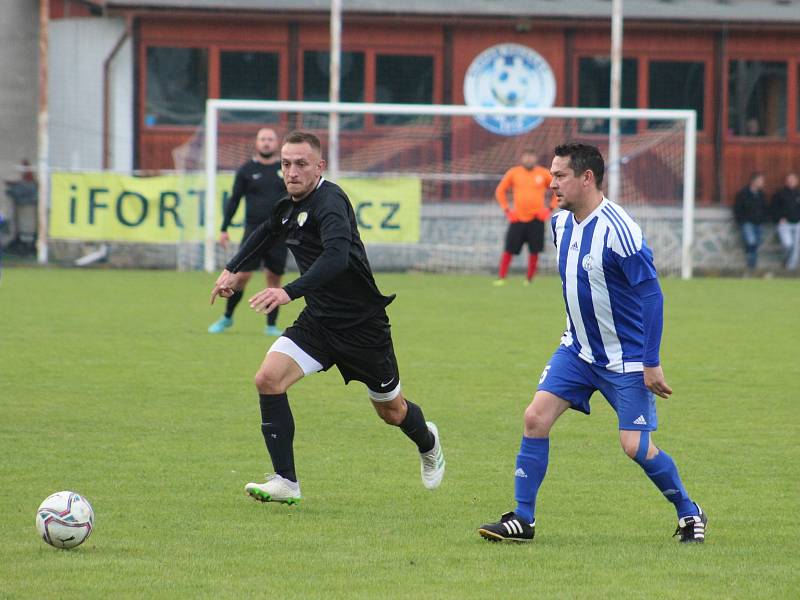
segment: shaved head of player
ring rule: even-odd
[[[326,163],[321,156],[321,148],[315,145],[313,140],[305,140],[297,142],[287,141],[281,149],[281,161],[286,187],[293,200],[299,201],[305,198],[314,190],[321,178]]]
[[[275,131],[270,128],[262,128],[257,132],[255,146],[257,154],[263,159],[269,160],[274,158],[279,146],[279,139]]]

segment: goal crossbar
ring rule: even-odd
[[[688,279],[692,276],[692,252],[694,237],[693,227],[695,200],[696,150],[696,114],[695,110],[582,108],[572,107],[526,108],[477,107],[461,105],[426,105],[412,104],[276,101],[209,99],[206,104],[205,125],[205,167],[206,199],[216,198],[218,119],[219,111],[256,111],[304,113],[404,115],[417,115],[449,117],[478,115],[553,118],[680,121],[685,123],[683,172],[682,217],[681,278]],[[214,251],[218,226],[214,201],[205,201],[205,224],[204,269],[212,273],[216,268]]]

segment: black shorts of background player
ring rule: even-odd
[[[289,195],[276,205],[270,217],[250,235],[219,277],[212,291],[212,303],[217,296],[228,297],[241,287],[241,266],[276,240],[284,238],[300,270],[300,277],[281,288],[268,288],[252,296],[248,304],[257,311],[266,312],[303,296],[306,305],[295,322],[270,348],[255,378],[262,415],[262,432],[275,473],[263,483],[249,482],[244,491],[258,500],[295,504],[301,498],[293,451],[294,422],[286,391],[303,377],[336,365],[346,383],[354,379],[364,383],[376,412],[387,424],[398,426],[416,445],[420,455],[422,482],[428,490],[438,487],[444,474],[445,463],[436,426],[426,420],[420,407],[403,396],[386,307],[395,296],[384,296],[376,285],[358,229],[352,206],[343,189],[321,177],[324,166],[319,139],[310,133],[294,132],[287,136],[281,148],[281,164]]]
[[[241,197],[245,197],[245,230],[242,238],[243,242],[256,228],[262,222],[267,219],[278,200],[287,194],[281,171],[278,149],[278,139],[274,129],[264,128],[258,131],[255,141],[256,152],[252,159],[240,167],[236,174],[231,195],[225,208],[220,237],[220,245],[227,247],[229,240],[228,229],[240,203]],[[276,242],[257,256],[253,256],[248,262],[241,267],[242,275],[241,284],[245,287],[253,272],[264,268],[266,282],[269,287],[278,287],[285,269],[287,250],[283,242]],[[224,315],[207,329],[211,333],[221,333],[233,324],[233,312],[244,294],[242,289],[227,299]],[[278,309],[277,307],[266,316],[267,321],[264,331],[267,335],[279,336],[282,332],[277,326]]]
[[[505,251],[513,255],[518,255],[522,248],[527,243],[529,254],[538,254],[542,252],[544,248],[544,222],[540,220],[536,219],[528,222],[521,222],[521,221],[510,223],[507,230],[505,241]]]

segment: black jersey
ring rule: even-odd
[[[384,296],[377,287],[357,227],[354,210],[343,190],[334,183],[321,179],[316,188],[303,200],[295,202],[287,195],[277,203],[271,215],[245,241],[236,255],[225,267],[235,274],[249,257],[277,239],[283,239],[293,255],[301,273],[299,278],[286,285],[284,289],[293,300],[304,296],[309,314],[331,329],[341,329],[353,326],[373,316],[392,302],[395,296]]]
[[[239,168],[236,174],[231,195],[226,203],[221,231],[226,231],[229,226],[239,206],[241,198],[245,196],[245,225],[257,226],[269,217],[277,201],[286,195],[286,188],[282,177],[280,160],[270,164],[264,164],[252,159]]]

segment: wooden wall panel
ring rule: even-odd
[[[800,170],[800,124],[798,120],[800,65],[800,36],[797,32],[748,30],[746,24],[727,30],[720,65],[716,61],[714,50],[714,28],[667,23],[657,25],[627,21],[624,42],[624,55],[639,59],[639,106],[647,106],[646,68],[649,60],[703,60],[706,65],[705,128],[698,134],[697,201],[700,206],[720,200],[727,204],[754,168],[765,171],[770,194],[789,170]],[[365,51],[365,99],[374,99],[375,55],[382,52],[434,55],[435,71],[434,101],[443,102],[443,80],[451,78],[453,104],[462,104],[464,76],[472,60],[485,49],[499,43],[518,43],[533,48],[548,61],[556,77],[556,106],[567,106],[575,104],[577,57],[589,54],[609,54],[609,24],[592,21],[525,21],[495,19],[489,23],[467,18],[447,20],[447,36],[443,22],[419,16],[393,17],[346,15],[343,27],[343,49]],[[264,49],[281,52],[280,97],[288,98],[289,64],[302,65],[302,51],[329,47],[329,29],[324,15],[265,14],[229,17],[182,13],[180,17],[142,16],[138,19],[139,82],[140,106],[144,106],[145,50],[148,45],[192,46],[209,48],[211,66],[220,48]],[[759,60],[783,60],[787,62],[787,135],[781,140],[737,138],[715,130],[716,114],[721,114],[721,124],[727,124],[727,63],[732,58]],[[430,141],[430,150],[411,144],[420,153],[435,161],[436,157],[451,157],[456,172],[480,171],[492,163],[513,164],[521,147],[528,144],[526,137],[508,138],[492,134],[470,120],[453,120],[451,134]],[[173,168],[172,148],[186,141],[196,130],[192,127],[145,127],[139,114],[139,169]],[[369,116],[362,131],[343,133],[342,150],[359,153],[358,148],[371,149],[387,129],[375,129]],[[452,73],[443,74],[446,38],[451,39]],[[539,140],[545,154],[561,140],[556,132]],[[236,143],[249,136],[226,128],[220,133]],[[209,97],[218,95],[218,78],[210,73]],[[724,75],[720,90],[714,88],[713,74],[718,67]],[[291,46],[292,30],[297,34],[297,46]],[[573,97],[566,97],[570,78]],[[57,10],[63,10],[63,2],[54,1]],[[462,164],[467,155],[474,164]],[[717,149],[723,160],[716,165]],[[718,173],[721,190],[716,190]]]

